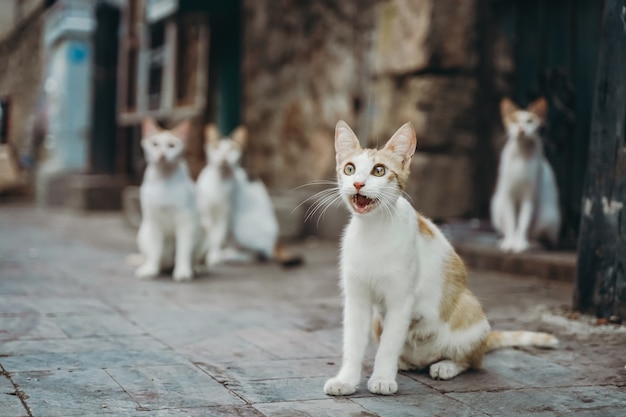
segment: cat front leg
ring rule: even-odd
[[[176,239],[175,262],[173,277],[175,281],[182,281],[191,280],[193,277],[193,265],[194,253],[196,242],[196,224],[192,219],[182,218],[178,223],[176,227]]]
[[[515,206],[511,198],[505,195],[502,195],[497,198],[493,205],[494,215],[497,219],[497,227],[502,234],[503,237],[499,245],[501,250],[506,251],[510,251],[513,245],[515,238],[516,214]]]
[[[368,292],[361,285],[354,283],[347,283],[344,287],[345,298],[344,305],[343,346],[343,356],[341,368],[337,376],[329,379],[324,386],[324,392],[328,395],[340,396],[353,394],[357,389],[360,381],[362,364],[369,337],[369,330],[371,325],[372,305]]]
[[[403,303],[388,303],[389,307],[385,316],[383,330],[379,347],[376,354],[374,369],[373,373],[368,382],[368,388],[371,393],[385,395],[390,395],[396,393],[398,388],[396,377],[398,369],[398,361],[406,340],[410,321],[410,309],[412,305],[412,301],[408,300]]]
[[[208,234],[208,239],[209,247],[206,260],[208,268],[214,267],[222,261],[222,249],[228,234],[228,218],[225,214],[222,218],[217,219],[213,222]]]
[[[532,220],[534,205],[532,198],[527,198],[522,201],[520,207],[517,228],[515,232],[515,236],[511,244],[510,250],[516,253],[522,252],[529,248],[530,245],[528,239],[529,228]]]
[[[163,253],[164,237],[162,232],[157,225],[144,220],[141,224],[138,234],[137,239],[138,246],[141,253],[144,257],[144,263],[136,269],[135,274],[137,278],[144,279],[148,279],[156,277],[160,271],[161,260]]]

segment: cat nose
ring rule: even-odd
[[[354,182],[353,185],[357,191],[357,192],[360,191],[361,188],[365,186],[365,183],[361,182]]]

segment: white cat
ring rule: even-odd
[[[559,210],[558,189],[554,174],[544,154],[540,130],[545,121],[547,113],[547,102],[541,98],[530,104],[526,110],[520,110],[509,98],[504,98],[500,105],[503,122],[506,128],[508,138],[501,154],[496,188],[491,203],[491,220],[495,229],[504,236],[499,246],[503,251],[521,252],[529,248],[531,240],[546,239],[553,245],[557,245],[561,221],[561,215]]]
[[[230,136],[220,139],[217,127],[211,124],[206,127],[205,132],[207,164],[199,176],[197,184],[198,198],[198,206],[207,236],[209,249],[207,257],[207,265],[211,267],[222,261],[251,261],[258,255],[266,259],[276,260],[286,266],[296,265],[302,262],[300,257],[289,253],[278,244],[279,226],[269,193],[261,180],[251,180],[241,164],[242,153],[247,142],[247,129],[242,126],[235,129]],[[223,248],[231,232],[239,248]]]
[[[170,131],[160,129],[153,119],[145,119],[142,125],[142,145],[147,163],[140,191],[140,198],[142,218],[137,238],[139,249],[144,259],[143,263],[136,271],[136,276],[143,279],[155,277],[164,269],[173,267],[173,277],[175,281],[192,280],[194,272],[193,268],[202,251],[201,242],[201,230],[196,206],[194,185],[184,158],[185,143],[189,135],[190,121],[182,122]]]
[[[213,267],[222,261],[225,257],[223,249],[230,230],[235,196],[235,171],[241,169],[239,165],[246,139],[246,130],[241,127],[232,132],[231,137],[220,141],[220,136],[216,126],[210,123],[205,129],[205,150],[207,161],[197,180],[197,205],[200,213],[202,225],[206,234],[208,252],[206,259],[207,268]]]
[[[357,391],[370,328],[380,341],[368,387],[371,393],[388,395],[397,392],[396,376],[398,369],[416,369],[430,367],[431,378],[450,379],[469,368],[480,366],[484,353],[495,348],[514,345],[531,345],[554,346],[558,341],[551,335],[528,332],[492,332],[480,304],[467,287],[466,272],[463,263],[443,234],[431,221],[420,215],[402,195],[409,173],[410,162],[416,147],[416,138],[412,126],[407,123],[395,133],[382,150],[362,149],[356,136],[344,121],[338,121],[336,129],[335,142],[339,192],[352,214],[342,240],[340,262],[341,283],[344,299],[343,361],[338,375],[325,383],[324,392],[330,395],[348,395]]]

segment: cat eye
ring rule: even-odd
[[[168,142],[168,147],[170,148],[174,148],[175,146],[175,144],[171,142],[169,144]]]
[[[385,167],[382,165],[377,165],[373,168],[372,173],[373,175],[379,177],[383,177],[381,176],[385,175],[386,171]]]
[[[344,168],[344,173],[347,175],[353,175],[355,172],[355,167],[353,164],[349,163]]]

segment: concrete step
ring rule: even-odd
[[[577,260],[577,254],[575,250],[547,250],[537,245],[525,252],[516,254],[503,252],[497,247],[498,237],[486,220],[473,220],[469,221],[453,221],[441,226],[442,229],[468,267],[486,270],[522,275],[531,275],[550,280],[574,282],[576,274]]]

